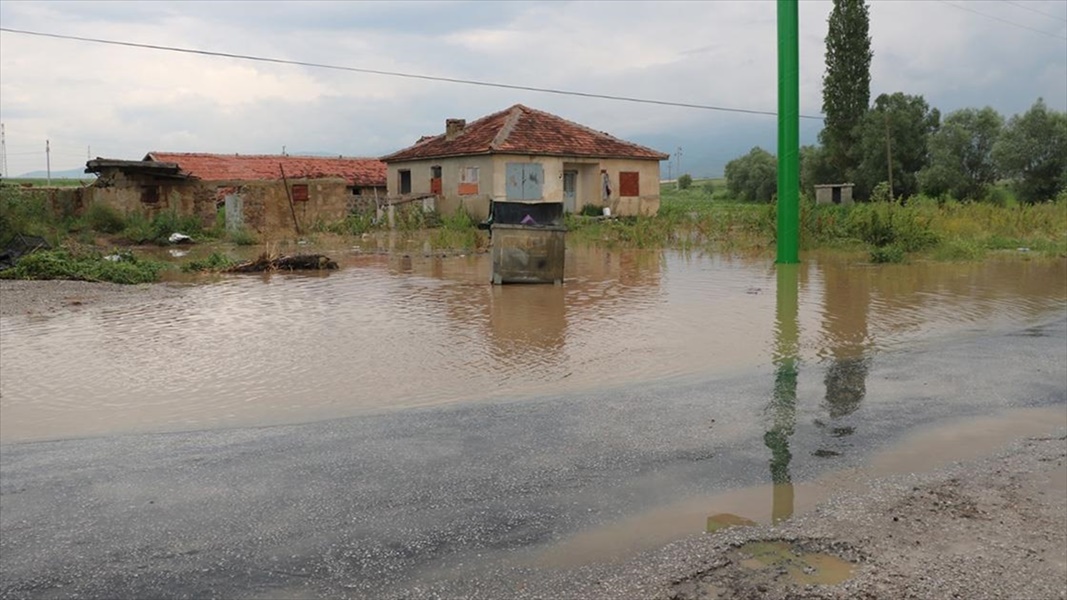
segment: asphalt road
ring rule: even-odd
[[[511,401],[506,399],[368,414],[347,419],[300,425],[0,445],[0,598],[123,598],[474,597],[567,596],[568,575],[519,565],[514,557],[548,547],[572,534],[675,500],[770,481],[767,433],[775,424],[775,373],[770,365],[726,377],[673,379],[567,396]],[[1067,405],[1067,320],[1059,318],[1037,328],[995,333],[970,332],[893,349],[870,358],[849,384],[850,411],[835,410],[826,365],[801,365],[788,449],[790,475],[796,482],[862,461],[869,453],[918,425],[1014,407]]]

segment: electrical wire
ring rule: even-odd
[[[777,112],[771,111],[727,107],[603,94],[483,81],[380,70],[240,54],[206,50],[85,37],[0,27],[0,31],[52,38],[120,46],[244,60],[277,64],[299,66],[368,74],[487,87],[517,90],[571,96],[714,111],[773,116],[777,116]],[[822,120],[822,116],[800,114],[801,119]]]
[[[1012,0],[1002,0],[1003,2],[1034,13],[1058,20],[1067,24],[1067,18],[1065,18],[1032,8]]]
[[[937,0],[947,5],[982,16],[1023,29],[1038,33],[1061,40],[1067,41],[1067,37],[1061,36],[1054,33],[1038,29],[1023,25],[966,7],[961,5],[955,4],[946,0]]]

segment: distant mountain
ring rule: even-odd
[[[51,178],[56,179],[91,179],[97,176],[94,174],[85,173],[83,168],[78,168],[59,171],[51,171]],[[21,179],[44,179],[48,177],[47,171],[41,170],[24,173],[14,177]]]

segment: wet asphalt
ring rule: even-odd
[[[250,598],[521,597],[538,572],[513,560],[532,550],[543,550],[572,534],[684,498],[770,482],[772,457],[767,434],[781,419],[774,368],[770,365],[727,375],[670,379],[564,396],[521,399],[496,398],[453,405],[373,413],[340,420],[289,426],[121,436],[0,445],[0,598]],[[852,465],[916,426],[1015,407],[1067,405],[1067,319],[1058,317],[1037,327],[993,333],[972,331],[885,350],[857,364],[801,363],[786,448],[788,476],[795,482]],[[568,597],[568,577],[554,571],[538,589],[538,597]]]

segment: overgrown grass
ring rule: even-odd
[[[0,248],[7,246],[15,236],[20,234],[43,237],[55,246],[58,242],[61,228],[63,236],[67,233],[65,227],[61,227],[60,220],[53,215],[45,199],[38,195],[23,194],[18,190],[4,186],[0,190]]]
[[[0,278],[11,279],[35,279],[40,280],[59,279],[128,284],[151,283],[159,280],[160,274],[167,267],[165,263],[137,258],[132,252],[127,251],[119,252],[106,256],[97,250],[62,249],[37,251],[21,257],[14,267],[0,272]]]
[[[440,225],[432,230],[429,241],[432,247],[439,249],[446,249],[471,252],[483,248],[487,243],[485,235],[477,229],[477,223],[464,209],[451,214],[438,217]]]
[[[145,244],[168,245],[170,235],[174,233],[181,233],[196,238],[204,233],[198,218],[190,215],[180,215],[173,211],[165,211],[155,214],[151,219],[139,214],[132,214],[126,217],[126,226],[122,231],[122,237],[135,244]]]
[[[2,182],[3,186],[40,188],[45,187],[81,187],[94,181],[96,176],[87,175],[83,178],[79,179],[75,178],[52,178],[50,181],[45,178],[4,178]]]
[[[206,258],[198,260],[192,260],[182,265],[181,270],[184,272],[221,272],[235,265],[239,262],[220,252],[214,252]]]
[[[255,233],[245,227],[241,227],[233,230],[227,230],[225,237],[228,241],[240,246],[249,246],[258,244],[259,240]]]
[[[96,231],[112,234],[121,232],[127,227],[126,218],[117,210],[105,204],[97,203],[89,207],[85,214],[85,221],[90,228]]]

